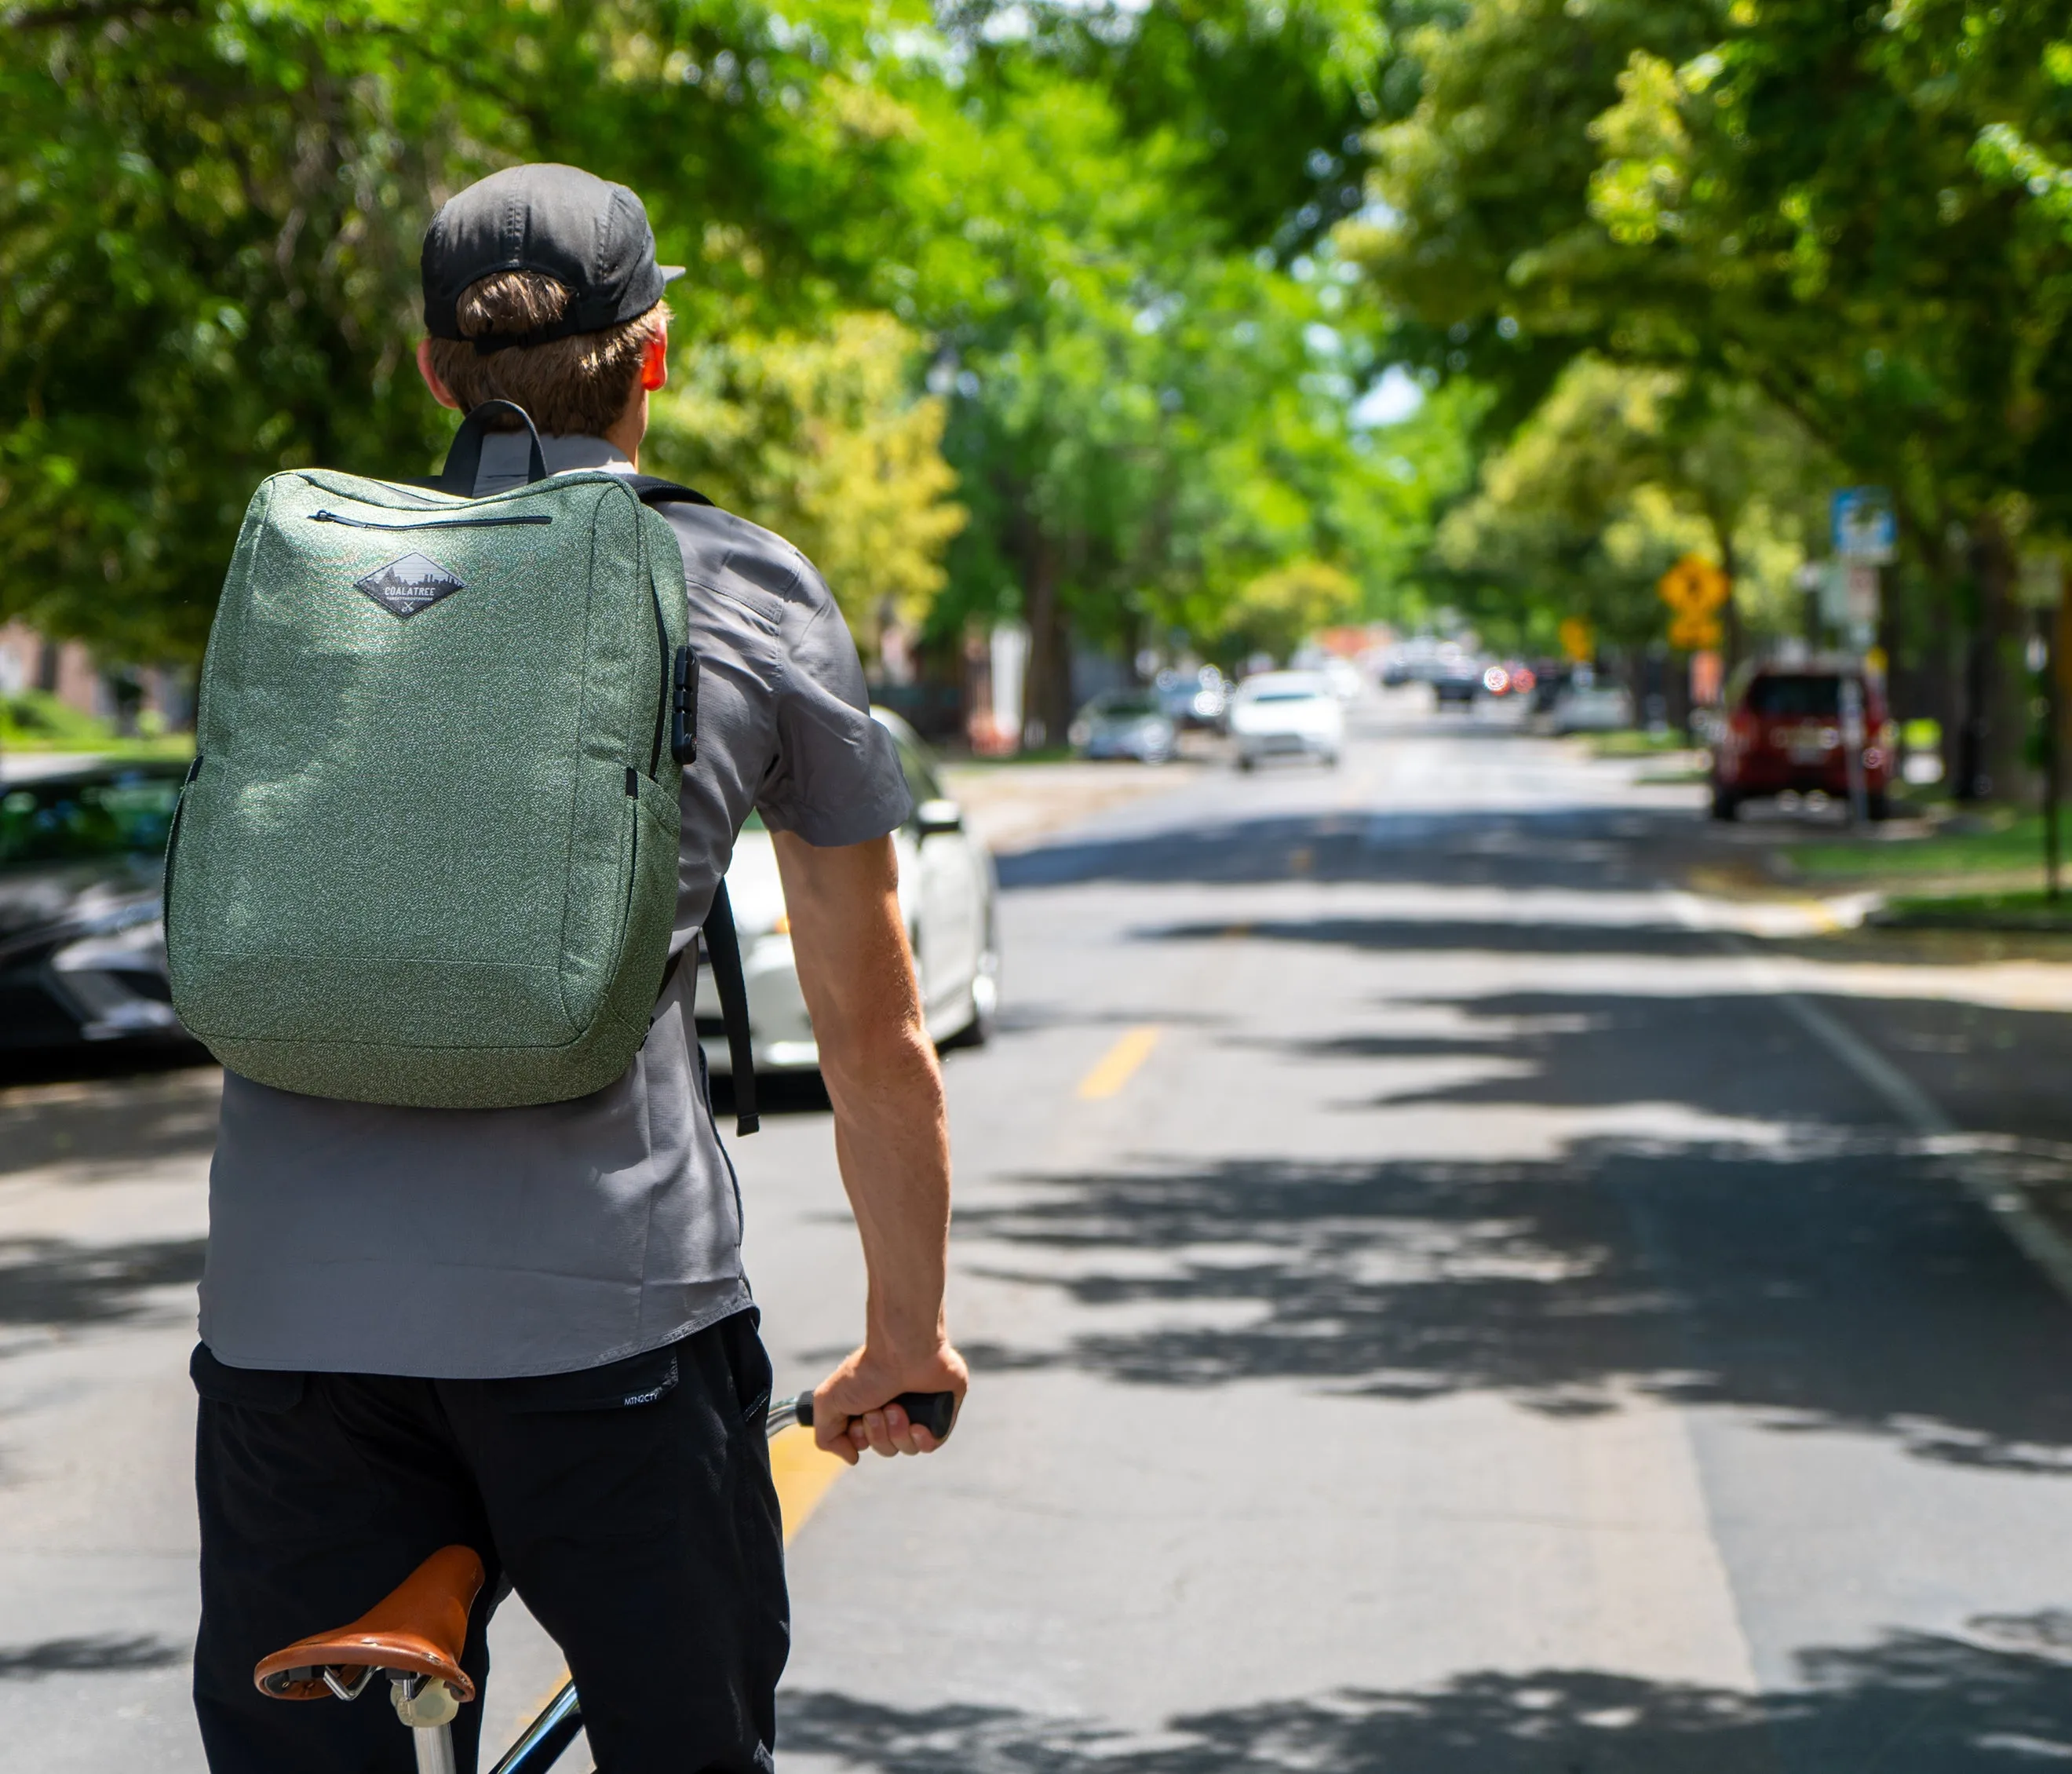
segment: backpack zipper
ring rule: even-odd
[[[390,530],[551,525],[553,518],[548,514],[517,514],[500,517],[417,520],[396,523],[386,523],[362,520],[335,513],[325,508],[310,514],[310,521],[376,530]]]
[[[188,792],[202,772],[204,755],[198,752],[190,767],[182,786],[170,824],[162,891],[162,921],[170,919],[178,839],[180,833]]]
[[[630,932],[631,905],[638,879],[639,855],[639,809],[638,798],[639,776],[635,769],[629,766],[626,771],[626,794],[631,801],[632,826],[626,893],[622,909],[619,945],[622,951]]]

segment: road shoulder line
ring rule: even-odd
[[[1966,1192],[2000,1223],[2012,1241],[2037,1265],[2068,1300],[2072,1300],[2072,1244],[2029,1206],[2019,1189],[1984,1171],[1965,1147],[1963,1130],[1904,1072],[1835,1016],[1784,983],[1768,960],[1743,936],[1709,924],[1696,900],[1680,890],[1667,889],[1679,920],[1692,931],[1704,933],[1739,958],[1791,1019],[1852,1072],[1909,1130],[1939,1145],[1952,1158],[1957,1178]]]

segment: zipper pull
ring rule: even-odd
[[[699,660],[689,644],[679,647],[675,659],[672,738],[672,758],[682,766],[696,761]]]

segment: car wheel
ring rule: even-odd
[[[1716,821],[1731,822],[1737,818],[1741,798],[1732,792],[1723,788],[1715,788],[1711,796],[1710,817]]]
[[[1891,817],[1891,808],[1888,793],[1883,790],[1868,792],[1865,800],[1866,817],[1871,822],[1883,822]]]
[[[1256,759],[1249,754],[1240,751],[1236,759],[1236,768],[1242,772],[1251,772],[1256,768]]]
[[[939,1044],[944,1051],[985,1047],[997,1031],[999,958],[997,953],[990,951],[980,957],[968,990],[968,1021]]]
[[[1334,770],[1340,767],[1341,754],[1335,750],[1321,754],[1320,761],[1325,768]]]

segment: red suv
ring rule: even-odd
[[[1864,738],[1860,758],[1867,811],[1874,821],[1887,815],[1896,735],[1880,689],[1860,674],[1834,667],[1759,667],[1732,700],[1725,730],[1714,750],[1711,777],[1712,817],[1731,821],[1744,800],[1790,791],[1821,792],[1841,801],[1851,792],[1843,710],[1844,683],[1854,683],[1861,698]]]

